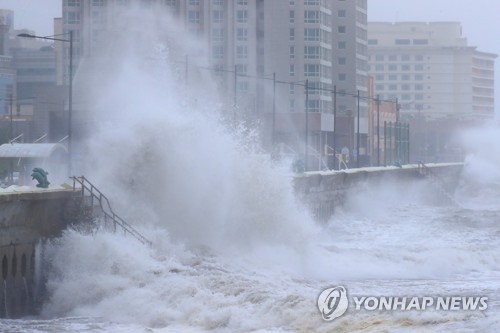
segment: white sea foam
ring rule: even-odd
[[[102,116],[106,121],[91,127],[86,144],[90,152],[85,173],[109,195],[116,209],[153,241],[153,248],[146,248],[132,238],[117,234],[84,235],[69,230],[56,242],[47,247],[46,256],[52,260],[48,283],[49,299],[42,310],[43,324],[69,331],[133,331],[178,332],[185,331],[326,332],[334,330],[352,331],[433,332],[478,330],[487,331],[498,326],[498,311],[493,306],[486,320],[481,314],[453,313],[407,313],[403,314],[371,313],[349,314],[331,323],[323,322],[316,308],[316,298],[325,287],[342,283],[352,292],[374,294],[487,293],[493,299],[498,299],[498,226],[489,211],[433,207],[425,204],[425,189],[405,186],[403,196],[400,184],[388,184],[376,189],[367,188],[352,194],[343,212],[338,212],[327,225],[317,225],[294,197],[287,166],[273,165],[255,145],[255,131],[241,124],[235,134],[221,118],[217,97],[193,87],[187,91],[180,87],[179,79],[167,64],[170,50],[163,47],[154,31],[167,31],[171,26],[155,26],[158,20],[140,20],[147,32],[140,35],[141,50],[129,40],[113,39],[117,44],[110,43],[111,55],[98,57],[98,64],[88,62],[79,80],[91,79],[92,90],[79,99],[91,101],[89,119]],[[19,322],[19,330],[36,332],[30,328],[41,323]],[[147,56],[162,60],[146,64],[144,60]],[[93,75],[105,68],[106,77]],[[95,321],[95,328],[88,325],[89,318]],[[210,80],[197,85],[212,85]],[[86,84],[80,81],[80,93]],[[127,28],[141,32],[137,26]],[[112,50],[120,50],[121,58]],[[71,317],[62,324],[63,317]]]

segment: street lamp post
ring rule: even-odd
[[[41,39],[50,40],[55,41],[68,42],[70,46],[69,49],[69,86],[68,109],[68,176],[72,176],[72,130],[73,88],[73,31],[71,30],[67,33],[54,36],[38,36],[30,34],[24,33],[16,35],[19,37]],[[54,37],[68,35],[69,35],[69,39],[56,38]]]

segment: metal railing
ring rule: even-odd
[[[123,229],[125,233],[130,234],[142,243],[151,246],[152,242],[145,237],[113,211],[107,197],[95,186],[87,179],[83,176],[79,177],[72,176],[74,177],[70,177],[73,181],[73,188],[74,192],[81,191],[82,197],[85,197],[85,193],[88,192],[91,199],[91,206],[94,206],[94,199],[96,200],[100,207],[104,215],[105,219],[110,218],[113,223],[113,228],[116,233],[117,225]],[[80,188],[76,187],[78,183],[82,187]]]
[[[454,198],[452,193],[447,188],[446,181],[444,180],[430,168],[421,161],[417,161],[417,168],[419,175],[429,179],[434,186],[447,201],[452,205],[456,207],[461,207]]]

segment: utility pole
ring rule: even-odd
[[[10,134],[9,143],[14,138],[13,133],[13,95],[11,92],[10,97]],[[13,179],[14,181],[13,175],[14,169],[13,160],[14,159],[10,158],[10,164],[9,162],[10,174],[9,185],[13,185]]]
[[[309,170],[308,169],[308,126],[309,118],[308,120],[309,107],[308,109],[309,95],[308,80],[307,78],[305,85],[305,92],[306,96],[305,105],[305,114],[306,112],[305,119],[305,171]]]
[[[70,61],[69,66],[69,94],[68,101],[69,99],[68,112],[68,177],[72,177],[72,155],[73,151],[72,146],[72,119],[73,109],[72,111],[73,105],[73,30],[69,30],[69,41],[70,45],[69,52]]]
[[[356,142],[357,146],[356,157],[356,167],[359,168],[359,159],[360,139],[360,90],[357,90],[357,138]]]
[[[380,95],[377,95],[377,137],[377,166],[380,166]]]
[[[189,72],[188,74],[189,59],[187,54],[185,57],[185,85],[187,89],[188,83],[188,76]]]
[[[14,135],[13,137],[13,95],[11,92],[10,97],[10,101],[9,99],[10,105],[10,122],[9,137],[9,141],[13,139]]]
[[[273,99],[272,118],[272,151],[274,154],[276,147],[276,74],[274,71],[273,76]]]
[[[233,104],[234,102],[233,109],[233,116],[234,126],[236,126],[236,116],[237,98],[237,65],[234,65],[234,91]]]
[[[333,96],[333,118],[334,122],[333,127],[333,168],[335,171],[336,159],[336,148],[337,150],[336,144],[337,124],[337,96],[336,85],[334,85]]]

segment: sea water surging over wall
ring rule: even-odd
[[[169,26],[159,26],[153,17],[140,28],[130,27],[139,37],[141,48],[132,40],[115,37],[104,55],[85,65],[86,72],[80,75],[80,87],[92,87],[82,100],[89,99],[89,119],[103,119],[88,132],[90,153],[85,173],[109,194],[115,207],[154,242],[153,248],[144,247],[132,238],[111,234],[84,235],[70,231],[46,250],[52,266],[48,283],[50,298],[42,311],[47,322],[7,323],[25,330],[45,325],[59,331],[81,331],[140,332],[151,326],[158,331],[323,331],[342,330],[346,331],[393,330],[418,332],[476,329],[484,331],[499,324],[493,308],[486,317],[483,313],[349,313],[331,324],[323,322],[316,307],[316,299],[321,289],[342,283],[353,293],[401,295],[425,295],[479,293],[498,299],[498,273],[500,266],[497,225],[494,220],[499,207],[460,209],[425,206],[409,187],[406,195],[394,195],[394,188],[366,189],[362,196],[355,194],[344,212],[340,212],[326,225],[316,225],[305,210],[294,198],[287,168],[274,165],[256,148],[253,131],[241,126],[232,133],[220,118],[220,111],[209,80],[197,83],[202,89],[182,87],[180,79],[170,68],[171,50],[162,38],[169,35],[156,35],[154,31],[171,31]],[[460,200],[469,202],[468,191],[463,191]]]

